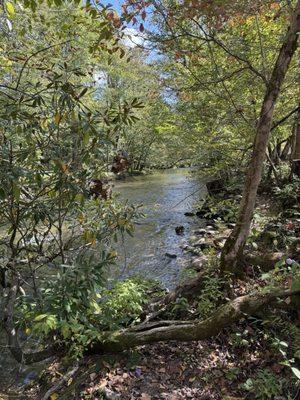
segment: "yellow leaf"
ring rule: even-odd
[[[60,113],[56,113],[54,119],[56,124],[58,125],[60,123],[61,119],[61,114]]]
[[[57,400],[58,398],[58,394],[57,393],[53,393],[50,397],[50,400]]]
[[[13,18],[15,14],[15,10],[13,4],[9,2],[6,2],[6,9],[8,14],[10,18]]]
[[[48,121],[49,120],[45,119],[41,121],[41,126],[43,129],[47,129],[48,125]]]
[[[68,380],[67,385],[68,386],[70,386],[73,381],[73,378],[72,377]]]

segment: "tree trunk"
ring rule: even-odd
[[[182,321],[178,320],[172,321],[160,321],[139,325],[135,327],[119,331],[103,333],[102,340],[93,344],[88,353],[91,354],[100,353],[111,353],[118,352],[142,345],[164,341],[174,340],[179,341],[191,341],[208,339],[218,334],[221,330],[243,318],[247,315],[253,315],[259,310],[280,298],[285,298],[294,295],[299,294],[300,290],[293,291],[289,291],[281,289],[275,289],[268,293],[262,293],[258,292],[251,294],[239,297],[218,308],[212,316],[202,321]]]
[[[282,161],[286,161],[288,158],[289,153],[291,149],[292,137],[294,135],[291,135],[286,142],[286,143],[280,155],[281,162]]]
[[[236,298],[219,307],[212,316],[201,321],[197,320],[190,321],[172,320],[143,323],[133,327],[117,331],[102,332],[100,336],[101,340],[92,343],[90,347],[87,351],[87,354],[97,354],[118,352],[142,345],[164,341],[174,340],[179,341],[188,341],[203,340],[217,335],[220,331],[248,315],[253,315],[259,310],[272,304],[276,307],[277,301],[280,306],[284,298],[298,299],[300,293],[300,289],[286,289],[281,287],[273,288],[269,291],[259,291]],[[10,322],[6,322],[6,328],[9,339],[9,346],[12,353],[16,360],[25,364],[29,364],[34,363],[58,354],[62,355],[66,354],[67,349],[59,346],[54,343],[52,347],[35,353],[24,353],[16,341],[16,334],[14,325],[12,321],[14,311],[10,310],[6,317],[10,318]],[[15,297],[15,290],[12,290],[9,296]],[[15,337],[11,340],[11,336]]]
[[[23,352],[18,340],[18,334],[17,329],[14,322],[14,313],[16,298],[19,287],[19,279],[17,274],[13,272],[12,282],[7,295],[5,307],[3,314],[3,326],[7,334],[8,342],[8,346],[11,352],[14,357],[19,363],[30,364],[38,362],[50,357],[56,354],[59,350],[59,346],[55,344],[38,352],[28,353]]]
[[[292,173],[300,178],[300,109],[297,114],[297,117],[295,125],[294,144],[293,152],[292,157]]]
[[[237,267],[242,257],[245,243],[249,233],[252,218],[255,205],[257,190],[260,182],[269,136],[271,129],[275,104],[278,98],[280,89],[284,80],[286,74],[292,57],[296,51],[298,35],[300,31],[300,0],[298,0],[292,18],[291,24],[283,44],[280,51],[269,82],[263,102],[258,123],[254,142],[253,151],[246,178],[243,195],[235,228],[224,246],[221,257],[221,267],[223,272],[228,272],[238,274],[243,272]]]

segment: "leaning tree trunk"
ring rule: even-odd
[[[223,249],[221,259],[221,267],[223,271],[238,274],[242,272],[238,268],[238,264],[242,257],[245,243],[249,233],[252,218],[255,205],[257,190],[260,182],[269,136],[271,129],[275,104],[278,98],[280,89],[284,80],[286,74],[291,60],[297,48],[297,41],[300,30],[300,0],[298,0],[292,18],[291,24],[280,51],[269,82],[263,102],[258,123],[253,147],[253,151],[246,178],[243,195],[235,228],[226,243]]]
[[[292,173],[300,178],[300,109],[297,114],[296,124],[295,125],[294,144],[293,152],[292,157]]]
[[[183,321],[179,320],[171,321],[160,321],[138,325],[134,327],[114,332],[104,332],[100,341],[93,342],[88,353],[113,353],[118,352],[142,345],[171,340],[182,341],[189,341],[204,340],[214,336],[227,327],[248,315],[253,315],[259,310],[275,302],[275,306],[279,299],[294,296],[298,296],[300,290],[284,290],[279,288],[275,288],[268,292],[258,292],[239,297],[218,308],[211,317],[201,321]]]

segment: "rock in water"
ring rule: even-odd
[[[177,255],[175,254],[170,253],[166,252],[165,255],[170,258],[174,258],[172,259],[177,258]]]
[[[189,216],[190,217],[195,216],[195,213],[191,212],[185,212],[184,214],[185,216]]]
[[[184,233],[184,226],[177,226],[176,228],[175,226],[175,231],[177,235],[183,235]]]

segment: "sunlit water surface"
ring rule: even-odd
[[[134,204],[143,204],[142,211],[146,216],[138,221],[133,238],[126,235],[123,245],[119,246],[120,261],[119,259],[120,270],[124,271],[124,275],[140,274],[144,278],[156,279],[168,288],[172,288],[179,280],[183,254],[180,246],[186,241],[192,228],[200,226],[198,217],[184,216],[185,212],[192,211],[196,202],[205,196],[205,186],[187,169],[177,169],[158,172],[149,175],[129,178],[125,181],[117,181],[114,190],[120,192],[120,198]],[[185,229],[183,237],[176,235],[175,227],[183,224]],[[171,254],[178,257],[172,259],[165,254]]]

